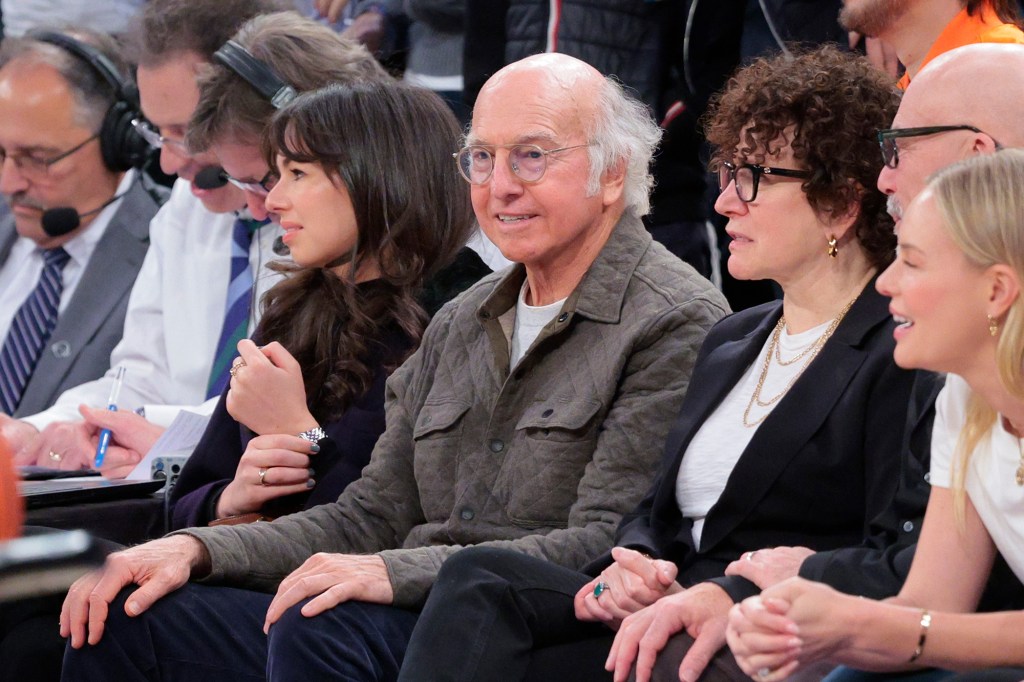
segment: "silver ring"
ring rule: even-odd
[[[51,450],[47,453],[50,460],[58,463],[62,461],[62,454]]]
[[[773,671],[767,667],[763,667],[758,669],[756,674],[759,680],[766,680],[771,676]]]
[[[265,481],[265,477],[268,470],[267,468],[260,468],[258,471],[259,479],[259,485],[263,486],[269,485]]]
[[[745,560],[748,561],[753,561],[756,551],[750,551],[745,554]]]

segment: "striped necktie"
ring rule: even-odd
[[[0,410],[6,414],[13,415],[22,398],[23,392],[31,377],[45,345],[57,323],[59,306],[63,287],[63,269],[70,257],[62,247],[42,251],[44,265],[37,285],[16,313],[0,352]]]
[[[230,268],[230,281],[227,294],[224,322],[218,342],[208,383],[207,398],[219,396],[229,381],[229,371],[233,360],[237,355],[237,342],[246,337],[252,301],[252,290],[254,279],[249,263],[249,252],[254,232],[268,222],[240,218],[234,222]]]

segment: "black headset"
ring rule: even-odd
[[[284,81],[266,64],[254,56],[245,48],[234,40],[229,40],[215,52],[214,58],[229,68],[246,81],[272,104],[275,109],[280,109],[296,97],[296,90]]]
[[[133,119],[142,119],[137,88],[131,83],[123,79],[111,60],[95,48],[61,33],[45,31],[27,33],[28,38],[59,47],[90,65],[97,74],[113,88],[116,99],[105,114],[99,133],[100,148],[104,164],[111,170],[117,172],[142,167],[153,150],[132,124]]]

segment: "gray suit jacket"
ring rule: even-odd
[[[63,391],[99,377],[108,369],[111,351],[121,338],[129,295],[149,245],[149,222],[160,207],[137,181],[128,191],[91,257],[69,304],[63,311],[30,379],[14,416],[30,415],[49,407]],[[17,236],[12,215],[5,215],[0,222],[0,268],[5,263]]]

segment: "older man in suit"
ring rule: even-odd
[[[99,376],[108,368],[110,352],[121,337],[128,296],[148,247],[149,222],[160,206],[139,183],[137,172],[127,169],[143,155],[145,144],[131,139],[130,122],[122,121],[120,129],[112,125],[111,107],[127,108],[114,47],[95,36],[86,37],[109,62],[102,65],[73,47],[34,38],[5,41],[0,57],[0,189],[10,210],[0,227],[0,412],[14,415],[29,414],[49,405],[64,389]]]

